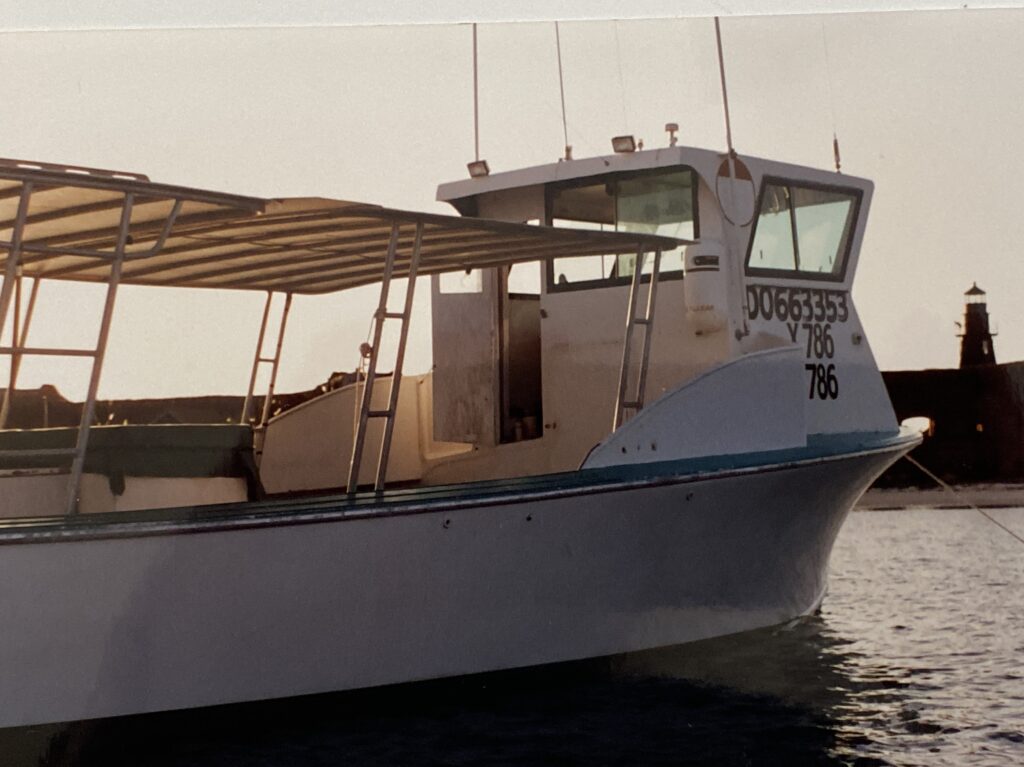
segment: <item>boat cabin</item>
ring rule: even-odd
[[[548,226],[653,234],[675,238],[681,244],[641,263],[639,286],[632,280],[638,263],[635,254],[547,260],[432,278],[435,434],[442,439],[474,443],[475,451],[434,470],[437,480],[575,470],[594,447],[644,405],[731,360],[772,347],[801,347],[806,380],[800,435],[840,431],[862,417],[880,430],[890,429],[892,412],[849,296],[872,192],[871,182],[830,172],[684,147],[666,148],[563,162],[443,184],[436,195],[464,216]],[[765,390],[755,395],[767,404],[775,393]],[[721,413],[720,426],[729,424],[729,413]]]

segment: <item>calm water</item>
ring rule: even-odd
[[[58,728],[0,731],[0,764],[211,765],[297,765],[718,764],[993,765],[1024,764],[1024,545],[971,510],[856,512],[845,526],[833,556],[831,590],[820,615],[780,628],[612,662],[565,667],[542,673],[518,674],[207,711],[130,718]],[[1024,508],[989,512],[1024,536]]]

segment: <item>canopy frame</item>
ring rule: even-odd
[[[26,346],[28,325],[31,319],[39,284],[39,277],[35,281],[24,326],[19,333],[20,300],[15,301],[11,346],[0,347],[0,353],[11,357],[10,385],[5,392],[3,408],[0,417],[5,421],[22,356],[27,354],[48,356],[89,357],[93,360],[86,397],[82,411],[75,447],[37,450],[32,451],[35,455],[70,456],[71,464],[69,472],[65,510],[66,516],[79,512],[79,492],[91,426],[95,412],[95,405],[125,253],[128,242],[134,195],[130,191],[124,193],[117,238],[112,258],[104,254],[89,254],[89,258],[101,258],[110,263],[107,289],[97,342],[94,349],[32,348]],[[23,239],[28,212],[34,189],[30,181],[22,186],[11,241],[0,244],[8,249],[3,284],[0,288],[0,337],[3,331],[13,298],[19,298],[22,277],[20,260],[25,250]]]
[[[386,419],[373,488],[384,488],[417,276],[568,257],[636,253],[638,274],[645,252],[672,249],[688,241],[648,234],[564,229],[408,211],[320,198],[263,199],[153,183],[140,174],[0,159],[0,253],[3,281],[0,291],[0,338],[14,303],[13,329],[10,346],[0,346],[0,355],[11,356],[10,382],[0,409],[0,428],[4,428],[23,355],[42,355],[92,358],[93,362],[75,447],[29,452],[70,458],[66,514],[78,514],[80,485],[117,293],[121,284],[265,291],[267,296],[241,421],[248,421],[259,365],[271,364],[270,382],[257,427],[264,428],[269,420],[292,294],[321,294],[379,282],[381,288],[348,480],[348,492],[356,492],[369,419]],[[107,287],[96,345],[92,349],[33,348],[25,343],[42,279],[102,283]],[[401,320],[398,350],[385,410],[371,408],[384,321]],[[286,295],[273,356],[264,356],[263,349],[271,303],[276,292]],[[408,279],[402,312],[387,311],[392,280]],[[21,312],[21,285],[25,276],[34,281],[24,319]],[[648,318],[637,403],[642,402],[650,326]],[[621,386],[617,414],[622,409],[625,392]],[[627,325],[626,347],[634,321]],[[631,306],[639,277],[635,273]],[[653,310],[653,282],[648,314]]]
[[[273,356],[263,356],[264,344],[268,321],[275,292],[268,291],[256,344],[248,389],[241,412],[239,423],[244,424],[249,422],[254,396],[256,382],[261,363],[271,365],[268,387],[259,418],[253,426],[257,429],[264,429],[269,421],[284,340],[285,332],[293,298],[292,293],[286,293],[281,311],[277,335]]]

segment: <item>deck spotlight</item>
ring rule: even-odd
[[[630,153],[636,151],[636,141],[632,135],[624,135],[622,136],[617,136],[612,138],[612,148],[615,153]]]
[[[470,176],[473,178],[481,178],[489,175],[489,167],[486,160],[477,160],[467,164]]]
[[[670,122],[665,125],[665,129],[669,136],[669,146],[673,147],[677,145],[677,138],[676,134],[679,129],[678,123]]]

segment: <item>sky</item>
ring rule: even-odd
[[[1021,6],[1020,0],[978,0],[966,3],[947,0],[773,0],[769,4],[763,0],[632,0],[628,5],[616,0],[486,0],[470,3],[460,0],[378,0],[374,3],[340,3],[335,0],[291,0],[287,5],[271,0],[223,0],[215,4],[204,0],[178,0],[174,3],[139,2],[135,0],[105,0],[101,3],[84,3],[71,0],[0,0],[0,13],[6,29],[15,30],[112,29],[283,26],[320,26],[366,24],[389,24],[564,20],[772,15],[827,12],[1000,8]]]
[[[844,172],[873,179],[877,186],[853,296],[882,369],[955,366],[963,293],[975,281],[988,292],[999,361],[1024,359],[1024,271],[1017,253],[1024,229],[1018,202],[1024,190],[1024,162],[1016,144],[1024,129],[1024,68],[1019,66],[1024,10],[1003,9],[753,16],[743,2],[685,3],[692,17],[649,20],[567,21],[560,24],[569,140],[577,157],[608,153],[610,136],[633,132],[651,147],[665,144],[664,123],[679,122],[681,143],[722,150],[725,140],[711,12],[721,12],[734,141],[738,152],[830,168],[833,130],[840,139]],[[317,195],[437,212],[452,212],[433,199],[437,183],[464,177],[473,152],[471,26],[456,23],[344,27],[325,3],[304,3],[286,19],[269,3],[218,17],[188,2],[146,17],[118,2],[89,17],[71,3],[0,3],[6,30],[0,40],[0,156],[139,171],[158,181],[261,196]],[[262,307],[262,295],[125,287],[120,291],[100,397],[245,393]],[[555,161],[563,145],[553,23],[499,23],[501,5],[479,26],[481,151],[494,171]],[[376,301],[375,290],[365,289],[324,298],[295,298],[277,390],[310,389],[334,370],[353,369]],[[92,345],[98,325],[103,293],[94,286],[43,285],[32,331],[32,344]],[[82,397],[88,373],[85,363],[31,359],[23,363],[20,387],[54,383],[69,397]],[[429,368],[428,283],[420,284],[406,373]],[[427,22],[464,19],[465,4],[434,3]],[[678,3],[631,3],[631,12],[667,16]],[[363,24],[386,21],[406,3],[385,3]],[[524,3],[520,18],[543,18],[539,5]],[[616,13],[611,4],[596,4],[594,13]]]

